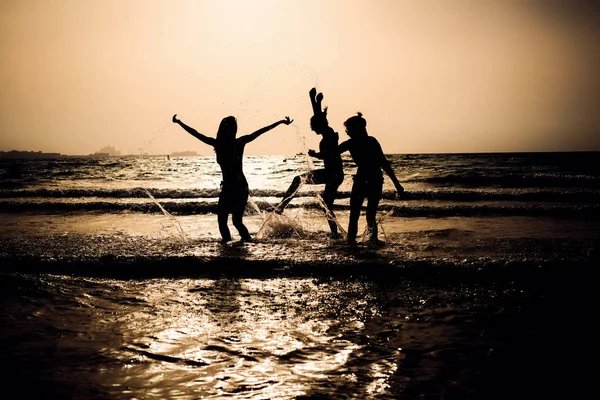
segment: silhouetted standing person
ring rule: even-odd
[[[253,133],[236,138],[237,128],[237,119],[232,116],[225,117],[220,123],[216,138],[208,137],[198,132],[177,119],[175,113],[172,120],[193,136],[215,149],[216,159],[221,168],[222,174],[221,191],[218,203],[218,224],[223,243],[231,240],[231,235],[227,223],[230,213],[232,217],[232,223],[238,231],[242,241],[248,241],[252,240],[248,230],[242,220],[249,194],[249,187],[242,166],[242,162],[245,145],[257,138],[264,133],[282,124],[288,125],[293,121],[288,117],[258,130]]]
[[[349,151],[357,167],[351,192],[350,205],[350,212],[347,236],[349,245],[355,245],[361,208],[366,197],[367,200],[366,219],[371,243],[378,244],[378,233],[376,215],[379,202],[382,196],[383,182],[382,168],[393,182],[399,196],[403,193],[404,189],[397,178],[377,139],[368,135],[366,128],[366,121],[360,112],[355,116],[351,117],[344,122],[349,139],[339,145],[339,153]]]
[[[295,177],[290,186],[284,195],[282,202],[278,205],[275,211],[281,213],[293,198],[294,195],[303,181],[307,184],[315,185],[318,184],[326,184],[322,196],[324,202],[331,215],[328,215],[328,223],[330,227],[332,237],[338,237],[338,230],[334,218],[332,209],[337,193],[339,187],[343,181],[344,177],[343,166],[338,146],[339,135],[329,126],[327,118],[327,107],[323,111],[321,105],[323,98],[322,93],[317,94],[316,88],[312,88],[309,93],[314,115],[310,118],[310,128],[317,134],[322,136],[319,146],[319,153],[313,150],[309,150],[308,154],[313,157],[323,160],[323,168],[311,171]]]

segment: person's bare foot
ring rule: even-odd
[[[241,243],[252,243],[256,242],[255,239],[249,236],[247,237],[242,237],[240,240]]]
[[[377,238],[371,238],[369,241],[368,246],[372,248],[382,247],[385,246],[385,242],[382,241]]]

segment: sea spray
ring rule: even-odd
[[[310,67],[294,61],[288,62],[270,66],[261,73],[251,85],[246,95],[244,100],[240,101],[236,117],[240,117],[244,116],[252,119],[257,117],[261,113],[273,112],[273,103],[290,110],[294,111],[295,105],[299,106],[305,102],[306,94],[311,87],[316,87],[320,86],[320,80],[316,72]]]
[[[341,236],[345,238],[347,235],[346,231],[342,227],[333,213],[328,207],[324,200],[320,194],[317,194],[316,197],[319,203],[323,208],[325,212],[326,216],[327,219],[335,223]]]
[[[282,199],[278,207],[279,207],[285,202],[289,199],[293,199],[302,187],[306,182],[308,178],[308,174],[314,169],[314,165],[311,158],[308,154],[308,149],[306,143],[306,138],[301,132],[298,126],[294,124],[295,132],[298,139],[301,143],[304,150],[303,154],[305,157],[307,169],[306,172],[301,174],[297,176],[300,180],[299,184],[295,191],[286,197]]]
[[[252,208],[254,208],[263,219],[263,223],[256,234],[258,238],[274,237],[281,238],[285,238],[305,233],[301,223],[280,215],[274,212],[262,212],[256,203],[249,197],[249,202]],[[306,143],[306,139],[296,124],[292,124],[295,130],[296,135],[304,150],[303,153],[306,159],[307,172],[299,175],[300,183],[294,192],[280,202],[280,205],[289,198],[293,198],[307,181],[307,173],[311,172],[314,168],[312,160],[308,154],[308,149]]]
[[[183,241],[186,242],[187,238],[178,220],[163,207],[154,197],[147,189],[143,188],[143,189],[149,197],[160,209],[167,218],[171,221],[178,231]]]
[[[387,242],[388,238],[384,228],[384,222],[389,219],[393,217],[393,210],[391,210],[386,213],[378,215],[376,218],[376,223],[378,227],[378,231],[383,235],[385,241]],[[368,226],[366,226],[358,241],[360,243],[365,243],[369,241],[371,232]]]
[[[281,239],[306,237],[307,233],[300,220],[298,219],[293,219],[287,216],[271,212],[268,216],[256,235],[257,239],[274,238]]]
[[[281,238],[302,237],[307,234],[300,221],[295,221],[288,217],[272,212],[261,211],[256,203],[250,196],[247,203],[260,215],[263,220],[263,223],[255,235],[258,239],[271,238]]]
[[[314,170],[314,165],[312,159],[308,154],[308,147],[306,143],[306,138],[299,128],[297,124],[291,124],[294,128],[296,136],[298,140],[301,144],[303,149],[303,154],[307,163],[307,172]]]
[[[377,218],[377,223],[383,236],[385,241],[387,242],[388,238],[384,228],[384,222],[389,219],[393,217],[393,210],[388,211],[388,212],[380,214]]]
[[[161,139],[164,137],[165,131],[166,128],[168,124],[166,123],[159,128],[150,134],[150,137],[146,140],[142,141],[145,145],[150,146],[154,145],[157,140],[157,139]],[[140,152],[143,153],[143,149],[139,148]],[[171,123],[170,120],[169,123]]]

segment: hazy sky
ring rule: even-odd
[[[189,150],[212,155],[212,150],[170,122],[173,114],[206,135],[215,136],[221,118],[231,114],[238,118],[239,134],[251,132],[288,115],[296,120],[292,126],[280,126],[247,146],[246,154],[292,154],[317,146],[319,137],[309,130],[310,104],[307,91],[313,86],[324,92],[330,123],[345,140],[343,121],[360,110],[365,116],[369,133],[379,139],[386,153],[589,150],[600,150],[600,7],[594,1],[560,0],[411,0],[193,0],[0,0],[0,150],[30,150],[71,154],[90,154],[109,144],[124,153],[166,153]]]

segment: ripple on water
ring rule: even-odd
[[[304,395],[324,395],[342,397],[393,397],[400,393],[424,393],[434,395],[472,391],[481,369],[516,329],[523,295],[480,287],[438,287],[397,280],[389,283],[355,279],[276,278],[272,279],[178,279],[112,280],[49,276],[23,277],[14,284],[26,288],[27,297],[14,297],[12,302],[5,301],[3,335],[12,346],[2,354],[14,367],[13,374],[39,374],[47,385],[59,385],[88,398],[146,398],[151,397],[185,399],[227,396],[243,398],[292,398]],[[23,357],[33,361],[22,364]]]

